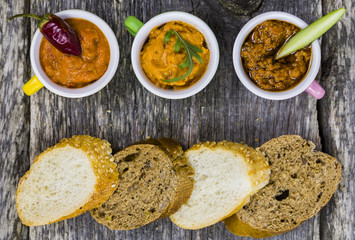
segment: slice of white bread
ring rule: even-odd
[[[22,177],[18,185],[16,196],[16,206],[18,214],[23,224],[30,226],[34,226],[47,224],[77,216],[89,210],[99,206],[108,199],[117,187],[118,177],[118,172],[112,156],[112,149],[107,141],[89,136],[74,136],[71,138],[62,140],[56,145],[48,149],[39,155],[35,160],[29,171]]]
[[[194,171],[187,163],[183,150],[179,143],[170,139],[162,138],[157,139],[150,139],[136,143],[113,155],[120,175],[117,189],[101,207],[91,210],[92,215],[96,221],[114,230],[127,230],[140,227],[162,218],[166,217],[177,211],[190,197],[193,187],[193,179]]]
[[[191,197],[176,213],[170,216],[170,219],[177,225],[185,229],[199,229],[216,223],[233,214],[245,204],[248,202],[250,196],[268,183],[270,170],[267,161],[263,155],[258,151],[245,145],[223,141],[218,143],[212,142],[202,143],[195,145],[186,152],[186,156],[190,165],[194,168],[195,172],[194,180],[195,184]]]
[[[268,185],[252,196],[250,202],[232,216],[224,220],[227,229],[233,233],[242,236],[249,236],[257,238],[261,238],[268,237],[284,233],[293,229],[317,213],[329,200],[336,189],[340,180],[341,174],[341,164],[334,158],[324,153],[315,151],[315,146],[312,142],[308,141],[297,135],[285,135],[271,140],[262,145],[260,149],[268,159],[271,167],[270,181]]]

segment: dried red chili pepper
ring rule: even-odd
[[[45,38],[55,47],[60,51],[66,54],[69,54],[77,56],[81,55],[82,51],[78,35],[64,20],[53,14],[48,13],[41,16],[33,14],[19,14],[8,18],[9,21],[15,18],[20,17],[31,17],[36,19],[40,21],[38,25],[39,29]]]

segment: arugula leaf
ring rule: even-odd
[[[182,64],[178,65],[181,68],[185,68],[189,67],[189,69],[185,75],[176,78],[164,80],[162,80],[169,83],[179,81],[186,78],[192,71],[193,67],[193,62],[192,57],[196,58],[196,59],[201,65],[203,61],[201,57],[198,53],[202,53],[203,52],[200,48],[196,46],[191,44],[183,39],[182,37],[177,31],[173,30],[168,30],[170,31],[167,31],[164,37],[164,43],[168,43],[173,35],[175,34],[177,36],[177,40],[174,46],[174,50],[175,52],[179,52],[181,48],[181,47],[185,49],[187,55],[185,60]]]

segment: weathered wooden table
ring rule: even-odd
[[[203,239],[243,239],[228,232],[222,223],[196,231],[183,230],[171,223],[169,219],[164,219],[133,231],[112,231],[94,221],[88,213],[75,218],[46,226],[29,228],[21,224],[16,212],[14,196],[19,179],[29,168],[36,155],[64,138],[77,134],[86,134],[106,139],[111,142],[115,153],[131,143],[148,137],[171,137],[180,142],[185,149],[200,141],[219,141],[224,139],[232,141],[243,142],[255,147],[272,138],[285,134],[298,134],[315,142],[319,149],[336,157],[343,165],[342,179],[339,188],[330,201],[322,211],[296,229],[273,239],[355,239],[355,152],[354,148],[355,134],[355,13],[354,8],[355,0],[294,0],[265,0],[253,1],[262,5],[253,6],[254,10],[243,16],[224,9],[217,0],[163,0],[159,1],[117,0],[57,1],[37,0],[0,0],[1,23],[0,34],[0,176],[0,239]],[[322,38],[322,66],[317,79],[326,90],[325,98],[318,101],[304,93],[292,99],[283,101],[269,101],[253,95],[239,82],[232,65],[232,47],[239,30],[250,18],[263,12],[276,10],[292,13],[310,23],[324,14],[343,6],[348,10],[340,22]],[[82,99],[70,99],[57,96],[44,88],[30,98],[22,93],[22,86],[33,74],[30,64],[29,52],[31,40],[37,25],[28,19],[20,19],[7,24],[6,18],[17,13],[28,12],[38,13],[55,12],[66,9],[82,9],[95,13],[106,21],[116,34],[120,46],[121,56],[117,73],[111,82],[97,94]],[[136,78],[131,68],[130,53],[133,39],[123,26],[124,19],[131,14],[145,21],[158,14],[169,10],[179,10],[192,13],[204,20],[213,30],[218,40],[221,54],[219,68],[212,82],[199,94],[183,100],[168,100],[157,97],[143,88]]]

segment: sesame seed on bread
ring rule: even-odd
[[[113,193],[117,186],[118,177],[118,173],[111,154],[112,150],[109,143],[107,141],[89,136],[74,136],[68,139],[63,139],[56,145],[48,149],[39,155],[35,160],[29,171],[20,180],[16,193],[16,206],[18,214],[23,224],[30,226],[34,226],[47,224],[77,216],[89,210],[100,206]]]

